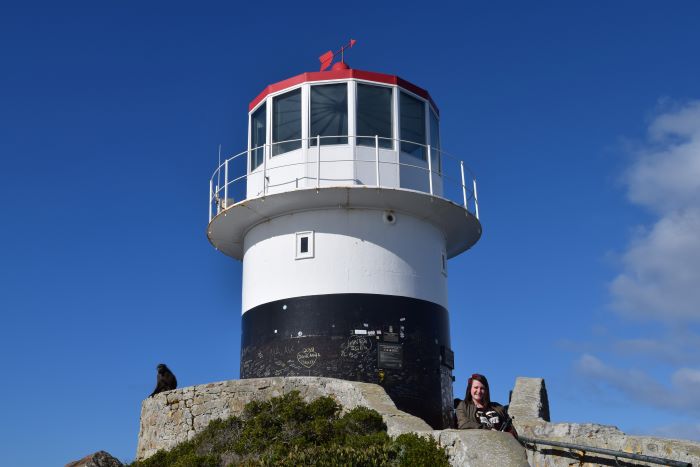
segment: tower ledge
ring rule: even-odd
[[[479,220],[465,208],[449,200],[419,191],[405,189],[362,186],[341,186],[293,190],[240,201],[219,212],[211,221],[207,230],[207,236],[212,245],[225,254],[239,260],[243,257],[243,243],[246,233],[254,226],[282,215],[311,210],[336,209],[367,209],[409,215],[436,225],[446,235],[446,257],[451,258],[467,250],[479,240],[482,230]]]

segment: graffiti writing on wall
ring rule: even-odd
[[[372,350],[373,346],[372,340],[370,337],[359,335],[352,335],[345,343],[341,344],[341,355],[342,357],[355,359],[364,356]]]
[[[297,360],[300,364],[306,368],[311,368],[315,364],[317,360],[320,356],[320,353],[316,352],[314,347],[308,347],[297,353]]]

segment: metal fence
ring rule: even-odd
[[[306,176],[302,188],[297,177],[295,187],[285,191],[309,187],[324,188],[329,185],[321,185],[323,168],[340,163],[373,164],[375,177],[369,181],[354,180],[341,186],[368,186],[384,188],[415,189],[405,184],[382,183],[381,169],[389,165],[401,169],[415,171],[427,181],[427,190],[419,190],[454,202],[479,218],[479,209],[476,178],[463,161],[441,149],[405,140],[375,136],[340,135],[288,140],[267,144],[241,152],[225,159],[213,173],[209,183],[209,220],[238,201],[270,195],[269,176],[276,171],[296,166],[315,166],[314,176]],[[268,161],[285,153],[299,149],[307,152],[303,160],[269,167]],[[262,188],[254,197],[248,194],[249,178],[261,176]],[[336,148],[348,147],[347,152],[352,158],[329,158],[328,148]],[[357,159],[358,148],[374,149],[374,160]],[[397,159],[392,161],[382,160],[380,152],[393,154]],[[260,163],[251,171],[251,160]],[[345,140],[349,144],[337,143]],[[414,163],[405,162],[414,159]]]

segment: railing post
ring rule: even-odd
[[[461,179],[463,198],[464,207],[468,210],[465,182],[464,167],[464,162],[460,160]]]
[[[225,165],[224,196],[223,205],[225,210],[227,208],[228,196],[228,164],[229,160],[228,159],[225,161]]]
[[[429,144],[427,148],[428,149],[427,154],[428,167],[429,183],[429,191],[432,196],[433,194],[433,188],[432,173],[431,148]]]
[[[267,144],[266,144],[264,145],[263,146],[263,196],[265,196],[267,192],[267,177],[266,173],[267,153]]]
[[[376,182],[376,186],[380,188],[380,175],[379,156],[378,135],[375,135],[375,160]]]
[[[477,180],[473,179],[473,190],[474,194],[475,210],[475,214],[478,221],[479,218],[479,209],[477,191],[476,181]]]
[[[317,145],[317,171],[316,184],[317,190],[320,186],[320,172],[321,152],[320,139],[320,135],[317,135],[316,141]]]
[[[212,218],[212,210],[213,190],[213,179],[210,179],[209,188],[209,201],[208,208],[209,218],[209,222],[211,222]]]

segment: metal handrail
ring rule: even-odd
[[[348,135],[318,136],[307,138],[301,138],[275,142],[254,147],[226,158],[214,171],[209,182],[209,222],[217,214],[229,207],[229,188],[235,183],[252,176],[256,177],[262,175],[262,190],[257,195],[266,196],[269,186],[269,174],[276,170],[299,165],[316,165],[316,188],[320,188],[321,172],[321,164],[342,163],[375,163],[375,184],[361,183],[356,179],[352,182],[358,185],[382,187],[380,176],[380,167],[388,164],[418,170],[427,174],[428,193],[433,196],[438,196],[434,189],[434,176],[442,182],[442,197],[459,204],[479,218],[479,207],[476,192],[476,179],[472,171],[459,159],[447,152],[429,145],[401,139],[375,136]],[[287,143],[299,143],[299,147],[286,152],[301,150],[312,151],[316,148],[316,157],[298,162],[292,162],[272,167],[268,167],[268,160],[285,154],[283,153],[271,156],[273,146]],[[374,147],[374,159],[342,159],[322,160],[322,146],[351,146],[354,155],[359,147],[370,148]],[[410,144],[422,149],[424,156],[417,158],[426,163],[427,167],[405,162],[379,160],[380,149],[401,155],[401,144]],[[242,175],[229,174],[230,167],[245,155],[245,168]],[[459,164],[458,178],[449,176],[444,168],[446,159]],[[262,161],[254,170],[250,169],[250,155],[257,151],[262,151]],[[449,186],[453,190],[459,187],[462,200],[452,199],[446,194],[444,188]],[[348,143],[322,145],[320,140],[328,138],[346,138]],[[282,183],[278,183],[272,186],[280,186],[296,181],[298,187],[298,179],[308,179],[313,177],[305,176]],[[374,145],[358,144],[359,139],[374,140]],[[392,141],[391,147],[386,148],[380,146],[380,141]],[[465,171],[469,174],[471,181],[466,180]],[[221,185],[222,171],[224,180]],[[397,188],[396,186],[384,185],[388,187]],[[402,188],[399,181],[398,188]],[[470,201],[473,206],[471,210]]]
[[[657,457],[633,453],[629,453],[622,451],[618,451],[591,446],[548,440],[531,438],[522,436],[518,436],[519,440],[524,443],[526,448],[536,451],[536,447],[530,448],[527,443],[535,445],[540,444],[577,450],[583,453],[581,457],[584,457],[586,452],[590,452],[607,455],[616,458],[624,458],[661,465],[665,465],[673,467],[692,467],[692,463],[679,461]]]

